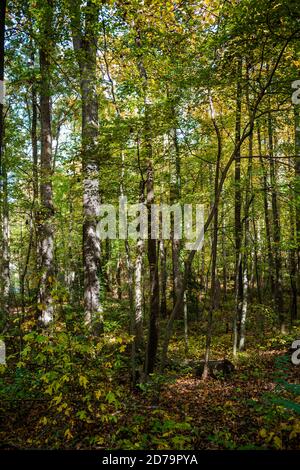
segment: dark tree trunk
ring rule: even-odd
[[[217,264],[218,231],[218,219],[219,209],[217,206],[214,213],[213,226],[213,232],[211,254],[212,252],[211,273],[211,290],[210,303],[206,341],[206,346],[203,372],[202,377],[204,380],[208,378],[209,374],[209,361],[212,337],[213,317],[214,310],[217,306],[218,297],[217,290],[217,271],[216,273]],[[211,115],[218,142],[218,147],[214,185],[214,200],[216,200],[219,186],[220,163],[222,148],[221,134],[219,128],[215,119],[215,115],[212,101],[210,101]]]
[[[295,161],[294,159],[295,179],[294,189],[295,197],[295,201],[296,231],[296,241],[297,263],[297,272],[298,270],[297,279],[297,290],[300,291],[300,115],[299,106],[295,105],[294,109],[295,121]]]
[[[274,158],[273,129],[271,115],[270,111],[268,114],[268,140],[270,163],[270,177],[271,193],[272,203],[273,225],[274,262],[275,272],[275,298],[274,296],[275,305],[281,329],[285,328],[284,327],[283,296],[282,287],[282,265],[280,244],[281,240],[280,220],[276,184],[276,170]]]
[[[297,317],[297,256],[295,231],[295,227],[294,206],[291,200],[290,207],[290,239],[289,260],[290,282],[291,286],[290,305],[290,320],[292,326]]]
[[[146,354],[145,369],[146,375],[152,373],[154,369],[156,359],[158,340],[158,326],[157,324],[159,316],[159,280],[158,273],[157,250],[157,245],[156,240],[151,238],[151,204],[154,204],[154,194],[153,171],[151,162],[149,161],[147,171],[147,179],[146,183],[147,191],[148,225],[148,256],[150,280],[150,311],[149,318],[148,341]]]
[[[262,154],[261,143],[261,138],[260,129],[258,128],[257,136],[258,140],[258,146],[259,150],[260,162],[262,169],[262,183],[264,203],[264,217],[265,221],[266,241],[267,246],[268,270],[268,274],[271,293],[274,298],[275,292],[274,269],[274,264],[272,248],[271,243],[271,235],[270,220],[268,200],[268,181],[267,172],[263,158]]]
[[[180,202],[181,185],[180,166],[180,156],[178,140],[177,135],[177,129],[175,128],[172,132],[173,149],[171,151],[172,160],[171,175],[170,202],[171,205]],[[172,226],[171,230],[172,242],[172,253],[173,287],[173,300],[175,306],[182,284],[182,275],[180,261],[181,241],[174,238],[174,221],[172,216]],[[179,317],[182,318],[183,312],[183,304],[179,313]]]
[[[166,247],[165,242],[162,238],[159,243],[160,263],[160,296],[161,300],[160,305],[160,314],[162,318],[165,318],[167,314],[167,301],[166,297],[167,287],[167,262]]]

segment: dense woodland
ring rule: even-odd
[[[6,347],[6,364],[0,365],[1,448],[146,449],[300,449],[300,367],[291,363],[288,349],[300,334],[300,17],[298,0],[6,0],[1,0],[0,81],[5,80],[6,95],[0,109],[0,336]],[[101,204],[119,205],[120,196],[132,204],[144,203],[150,215],[151,204],[204,205],[204,243],[201,250],[187,250],[183,239],[171,238],[101,238],[98,229]]]

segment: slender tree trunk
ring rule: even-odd
[[[79,65],[82,113],[82,157],[83,179],[83,257],[84,279],[84,307],[86,324],[90,326],[96,334],[103,332],[103,324],[102,309],[100,299],[100,284],[99,280],[100,260],[100,239],[96,229],[100,210],[99,171],[99,157],[96,149],[99,130],[98,112],[97,79],[96,71],[97,59],[97,47],[95,37],[99,11],[92,0],[88,0],[85,12],[85,20],[84,31],[82,31],[80,6],[80,2],[71,2],[70,13],[72,25],[73,43],[76,52]]]
[[[270,288],[272,296],[274,297],[275,293],[274,268],[274,264],[272,248],[271,243],[271,235],[270,220],[268,198],[268,181],[267,172],[263,158],[262,154],[261,143],[261,137],[260,130],[258,127],[257,135],[260,160],[262,171],[262,184],[264,204],[264,209],[265,229],[266,233],[267,255],[269,268],[268,273]]]
[[[144,370],[146,376],[153,372],[155,366],[158,342],[158,325],[160,301],[159,298],[159,281],[158,268],[157,245],[156,240],[151,238],[151,206],[154,202],[154,187],[153,178],[152,155],[152,135],[149,111],[150,111],[151,101],[148,96],[148,76],[143,61],[143,54],[141,51],[142,44],[141,39],[141,33],[138,28],[136,32],[135,42],[138,52],[138,57],[137,66],[140,78],[142,82],[144,106],[145,107],[143,136],[144,144],[144,150],[147,160],[147,174],[146,183],[147,199],[148,221],[148,243],[147,252],[149,265],[150,289],[150,305],[147,343],[145,359]],[[138,158],[139,156],[139,146],[138,148]]]
[[[33,190],[33,226],[35,234],[34,239],[34,264],[36,271],[38,267],[38,249],[37,230],[38,212],[39,188],[38,161],[38,139],[37,135],[38,115],[37,90],[36,87],[35,78],[33,75],[33,82],[31,88],[31,105],[32,109],[31,124],[31,136],[32,158],[32,168]],[[31,65],[34,70],[35,57],[34,52],[32,52],[31,57]],[[31,44],[32,49],[33,51],[33,44]]]
[[[122,301],[122,284],[121,280],[122,266],[122,262],[120,253],[119,251],[118,256],[116,271],[116,280],[117,292],[117,296],[118,300]]]
[[[271,114],[269,111],[268,116],[268,142],[270,161],[270,180],[272,203],[273,227],[274,262],[275,272],[275,298],[274,296],[275,305],[281,329],[284,330],[283,294],[282,289],[282,265],[280,245],[281,239],[280,220],[278,203],[276,185],[276,171],[274,157],[273,132]]]
[[[39,198],[38,173],[38,138],[37,134],[38,116],[38,102],[36,78],[34,73],[35,65],[35,58],[34,45],[31,38],[30,43],[31,54],[30,55],[30,63],[32,76],[31,81],[31,100],[30,105],[28,108],[28,118],[31,125],[30,131],[32,155],[32,190],[33,194],[30,214],[29,227],[29,241],[24,266],[20,276],[21,309],[23,316],[25,312],[25,284],[27,280],[29,285],[28,294],[30,293],[30,288],[34,288],[33,302],[37,309],[39,293],[36,287],[36,282],[29,283],[27,279],[27,275],[30,262],[32,256],[33,273],[38,273],[39,253],[38,248],[38,231],[37,233],[39,218],[38,212]]]
[[[223,277],[223,296],[224,300],[226,300],[227,294],[227,259],[226,238],[225,217],[226,210],[226,206],[224,203],[223,207],[222,216],[222,258],[223,267],[222,265]]]
[[[134,267],[134,278],[135,282],[134,295],[134,310],[132,316],[132,322],[131,329],[134,336],[134,340],[132,343],[131,355],[132,373],[132,382],[134,387],[137,381],[137,372],[142,364],[143,331],[144,310],[142,274],[143,270],[144,240],[140,237],[137,241],[137,254]],[[140,195],[139,199],[140,203],[144,203],[144,179],[140,183]]]
[[[239,351],[243,351],[245,347],[245,342],[246,322],[248,306],[249,277],[248,266],[249,233],[250,229],[249,214],[249,205],[251,204],[252,196],[252,167],[253,145],[253,136],[251,132],[249,139],[249,144],[248,148],[249,152],[248,159],[245,203],[244,216],[244,250],[242,276],[242,283],[243,281],[242,290],[241,315],[240,322]],[[251,115],[249,89],[249,70],[247,67],[247,79],[248,83],[247,88],[247,105],[249,116]]]
[[[262,263],[260,262],[261,258],[259,244],[259,242],[255,218],[254,205],[252,208],[252,221],[254,240],[254,265],[256,284],[258,302],[259,302],[260,305],[262,303],[261,284],[261,278],[259,266]]]
[[[176,128],[172,130],[173,151],[170,152],[172,156],[171,161],[171,179],[170,200],[170,204],[179,203],[180,199],[181,187],[180,164],[180,154]],[[172,257],[173,279],[173,292],[174,306],[176,302],[182,285],[182,277],[180,257],[181,245],[181,241],[174,238],[174,221],[172,217],[171,241],[172,239]],[[183,313],[183,305],[180,313],[179,311],[179,316],[182,317],[181,313]]]
[[[139,239],[137,243],[137,257],[135,262],[134,271],[135,284],[134,295],[134,310],[131,314],[131,333],[134,337],[131,348],[131,372],[132,386],[135,387],[138,379],[138,374],[143,370],[142,357],[141,350],[142,352],[143,338],[143,297],[142,274],[143,250],[143,240]]]
[[[41,147],[41,178],[40,189],[41,205],[39,229],[40,267],[41,273],[39,295],[41,315],[42,322],[46,325],[53,320],[53,302],[51,292],[53,284],[54,238],[53,216],[54,212],[52,188],[52,140],[51,117],[51,87],[50,82],[51,72],[50,59],[52,52],[52,32],[53,10],[52,0],[47,0],[46,4],[43,9],[43,26],[40,51],[39,50],[40,62],[41,85],[40,98]]]
[[[289,260],[290,282],[291,286],[290,305],[290,321],[292,326],[294,322],[298,316],[298,307],[297,302],[298,294],[297,271],[297,236],[296,221],[295,216],[297,212],[297,194],[295,188],[290,197],[289,216],[290,214],[290,239]],[[291,158],[289,161],[291,167],[293,166],[293,162]]]
[[[128,295],[129,299],[130,309],[133,315],[134,309],[134,303],[133,282],[133,268],[130,251],[130,248],[129,243],[127,238],[125,241],[126,265],[127,270],[128,290]]]
[[[4,111],[3,113],[4,105],[4,50],[5,30],[5,26],[6,4],[6,0],[2,0],[0,3],[0,170],[1,172],[2,164],[3,142],[4,116]]]
[[[2,177],[3,181],[2,208],[2,291],[1,293],[4,310],[7,316],[9,313],[9,304],[10,282],[10,264],[9,241],[9,216],[8,193],[8,185],[6,161],[6,155],[4,154],[2,158]]]
[[[240,322],[243,291],[243,282],[242,259],[241,249],[242,237],[241,211],[242,205],[241,180],[241,170],[240,147],[235,157],[235,316],[233,325],[234,335],[233,353],[236,354],[238,344],[238,338]],[[235,144],[237,145],[241,138],[241,119],[242,97],[242,89],[241,85],[242,73],[242,60],[239,57],[237,67],[237,79],[236,102],[236,113],[235,136]]]
[[[300,114],[299,105],[294,105],[295,129],[295,157],[294,162],[295,176],[294,191],[295,195],[295,199],[296,233],[296,241],[297,263],[297,272],[298,270],[297,279],[297,290],[300,291]]]
[[[167,287],[167,259],[165,242],[162,238],[159,243],[160,265],[160,300],[161,298],[160,307],[160,314],[162,318],[165,318],[167,314],[167,301],[166,297]]]
[[[187,297],[187,293],[185,290],[184,297],[184,309],[183,307],[184,313],[184,335],[185,351],[185,355],[189,354],[188,353],[189,346],[188,331],[188,312]]]
[[[213,226],[213,232],[211,254],[212,252],[211,273],[211,293],[207,332],[206,337],[206,346],[203,372],[202,377],[204,381],[209,377],[209,366],[208,368],[211,347],[213,320],[213,315],[214,311],[217,306],[217,271],[216,273],[217,264],[218,231],[218,217],[219,209],[217,206],[214,213]],[[219,185],[220,163],[222,148],[222,144],[220,131],[215,119],[215,115],[212,100],[210,100],[210,107],[211,115],[218,142],[218,149],[216,166],[214,188],[214,198],[216,201]]]
[[[6,0],[2,0],[0,7],[0,221],[1,227],[0,240],[1,258],[0,262],[1,284],[0,295],[1,293],[0,306],[1,310],[0,315],[1,326],[4,326],[6,322],[8,314],[7,295],[7,283],[9,287],[9,270],[7,273],[7,254],[5,254],[7,242],[8,244],[7,222],[5,213],[6,211],[5,207],[7,206],[6,199],[7,199],[5,187],[7,188],[7,177],[5,168],[4,153],[4,96],[5,92],[4,83],[4,51],[5,29]],[[8,276],[8,284],[7,281],[7,274]]]
[[[140,349],[142,341],[143,333],[143,303],[142,280],[143,263],[144,245],[144,241],[140,238],[137,243],[137,256],[135,264],[135,321],[134,328],[136,351]]]
[[[295,218],[293,201],[290,201],[290,209],[289,207],[290,215],[290,239],[289,260],[290,282],[291,286],[290,305],[290,320],[292,326],[297,317],[297,251],[296,247],[295,224]]]
[[[147,171],[147,180],[146,184],[147,188],[148,227],[148,256],[150,275],[150,311],[149,320],[148,339],[145,364],[145,373],[148,375],[153,372],[155,364],[157,351],[158,339],[158,326],[157,324],[159,316],[159,282],[158,271],[157,248],[156,240],[151,238],[151,205],[154,204],[154,193],[153,170],[151,162],[149,160]]]

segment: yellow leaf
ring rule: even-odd
[[[67,439],[71,439],[73,436],[70,430],[71,429],[67,429],[64,434]]]
[[[53,402],[54,400],[57,406],[62,400],[62,395],[60,392],[60,394],[54,397],[53,400]]]
[[[278,449],[282,449],[282,442],[281,438],[280,438],[277,436],[275,436],[273,440],[274,444],[277,450]]]
[[[264,429],[261,429],[259,433],[260,437],[262,437],[264,440],[267,436],[267,433],[266,429],[262,428]]]
[[[45,417],[42,417],[40,421],[41,423],[41,424],[45,425],[49,422],[48,421],[47,417],[43,416]]]
[[[80,377],[79,375],[79,384],[85,388],[86,388],[88,381],[88,380],[85,376],[81,375]]]

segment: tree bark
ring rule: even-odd
[[[100,300],[100,284],[99,280],[100,260],[100,240],[96,229],[100,211],[99,172],[99,163],[97,151],[97,140],[99,132],[97,84],[96,64],[97,58],[97,49],[95,37],[99,11],[93,1],[89,0],[86,7],[84,28],[82,28],[81,19],[80,2],[71,3],[70,12],[72,26],[73,44],[76,53],[80,71],[80,81],[82,116],[82,158],[83,180],[83,253],[84,283],[84,307],[86,324],[96,333],[101,333],[103,329],[102,307]]]
[[[167,288],[167,262],[166,247],[165,242],[162,238],[159,243],[160,265],[160,300],[161,298],[160,307],[160,314],[163,319],[167,316],[167,300],[166,296]]]
[[[258,126],[257,134],[260,162],[262,170],[262,182],[264,205],[264,212],[265,226],[266,236],[267,250],[268,266],[269,264],[268,275],[271,293],[274,298],[275,294],[274,268],[274,262],[272,249],[271,242],[271,228],[269,212],[268,195],[268,181],[267,172],[263,158],[262,154],[260,129]]]
[[[244,251],[242,267],[242,296],[241,309],[239,343],[238,347],[239,351],[243,351],[245,348],[245,342],[246,324],[248,305],[249,278],[248,261],[249,237],[250,226],[249,217],[249,210],[252,199],[252,167],[253,145],[253,136],[251,132],[249,139],[248,151],[249,149],[247,172],[246,189],[244,213]],[[246,93],[248,113],[250,118],[251,113],[251,109],[249,91],[249,69],[247,66],[246,76],[247,74],[247,93]]]
[[[283,295],[282,288],[282,265],[280,244],[281,240],[280,220],[276,184],[276,171],[274,157],[273,130],[271,114],[269,111],[268,116],[268,142],[270,162],[270,180],[272,204],[273,226],[274,261],[275,273],[275,298],[274,296],[275,305],[281,329],[284,329]]]
[[[4,96],[5,92],[4,83],[4,56],[5,26],[6,4],[6,0],[2,0],[0,7],[0,212],[0,216],[1,232],[0,237],[1,247],[1,262],[0,266],[1,280],[1,287],[0,291],[1,295],[0,305],[1,311],[1,326],[5,326],[8,315],[9,273],[8,239],[8,215],[7,192],[7,176],[6,165],[4,155]]]
[[[242,234],[241,212],[242,206],[241,179],[241,170],[240,147],[235,157],[235,315],[233,325],[234,336],[233,353],[235,355],[237,351],[239,330],[241,315],[241,309],[243,298],[243,279],[242,256],[241,252]],[[237,67],[237,78],[236,101],[236,113],[235,136],[235,146],[241,140],[241,119],[242,97],[242,89],[241,85],[242,73],[242,60],[239,57]]]
[[[42,322],[46,325],[53,320],[53,302],[51,292],[53,283],[54,237],[53,216],[54,212],[52,188],[52,140],[51,117],[51,87],[50,83],[51,71],[50,59],[53,45],[52,38],[53,5],[52,0],[47,0],[43,8],[42,31],[41,44],[39,52],[41,80],[40,95],[40,114],[41,136],[41,155],[40,166],[41,174],[40,191],[41,205],[39,227],[40,273],[40,282],[39,297],[41,316]]]
[[[3,110],[4,106],[4,57],[5,49],[4,51],[5,31],[5,26],[6,4],[6,0],[2,0],[0,4],[0,170],[1,172],[2,163],[3,141],[4,116]]]
[[[171,176],[170,199],[170,204],[179,203],[180,199],[181,188],[180,165],[180,156],[178,140],[177,135],[177,129],[175,128],[172,132],[173,149],[171,151]],[[174,238],[174,221],[172,216],[171,238],[172,242],[172,253],[173,287],[173,294],[174,306],[176,302],[182,285],[182,277],[180,257],[181,245],[181,241]],[[179,317],[182,319],[183,307],[179,313]]]
[[[289,210],[290,220],[290,239],[289,260],[290,282],[291,287],[290,300],[290,321],[292,326],[297,317],[297,297],[298,293],[297,284],[297,252],[295,222],[295,216],[294,205],[291,197]]]
[[[144,240],[141,238],[137,240],[137,254],[134,267],[134,277],[135,281],[134,298],[134,311],[132,315],[132,324],[131,329],[134,336],[134,340],[132,343],[131,357],[132,369],[132,380],[134,387],[137,380],[137,366],[142,365],[142,360],[141,356],[143,344],[143,322],[144,318],[143,305],[143,286],[142,282],[144,246]],[[144,179],[140,183],[140,203],[144,203]]]
[[[299,105],[294,105],[295,130],[295,151],[294,168],[295,173],[294,175],[295,179],[294,188],[295,200],[296,232],[296,241],[297,263],[297,272],[298,270],[297,279],[297,290],[300,291],[300,116]]]
[[[206,346],[203,372],[202,377],[204,381],[209,377],[209,361],[211,346],[212,335],[213,319],[213,314],[216,307],[217,291],[216,293],[217,281],[217,271],[216,273],[217,264],[218,231],[218,221],[219,209],[217,206],[214,212],[212,245],[211,250],[212,255],[211,270],[211,289],[210,304],[208,320],[208,324],[206,338]],[[212,120],[217,137],[218,147],[214,186],[214,200],[216,200],[218,192],[219,184],[220,164],[222,149],[222,143],[220,130],[215,119],[215,115],[212,101],[210,97],[210,108]]]
[[[149,318],[148,339],[145,364],[145,374],[148,375],[153,372],[156,360],[158,340],[158,326],[157,324],[159,316],[159,284],[157,252],[157,245],[156,240],[151,238],[151,206],[154,202],[154,193],[153,170],[151,161],[148,162],[146,186],[147,190],[148,227],[148,256],[150,280],[150,313]]]

